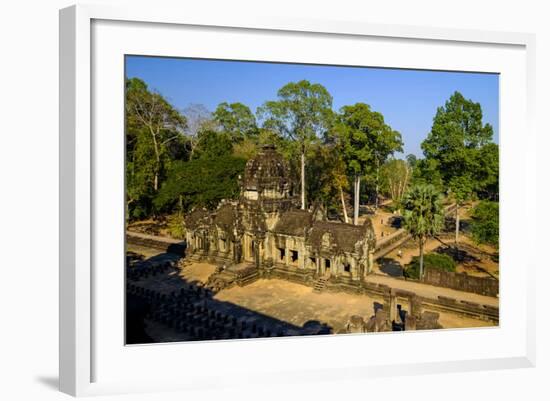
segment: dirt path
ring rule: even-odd
[[[417,282],[409,281],[403,279],[399,279],[377,274],[368,275],[366,281],[386,285],[392,288],[415,292],[417,295],[428,298],[435,299],[439,296],[443,296],[456,299],[458,301],[466,301],[498,307],[499,305],[499,299],[492,297],[466,292],[456,290],[448,288],[433,286]]]
[[[307,322],[313,320],[328,324],[336,332],[343,327],[352,315],[362,316],[365,320],[373,316],[375,302],[382,303],[383,301],[374,297],[363,295],[355,295],[344,293],[314,293],[312,288],[298,284],[276,279],[267,280],[262,279],[243,287],[234,287],[223,290],[216,294],[215,299],[235,304],[298,326],[302,326]],[[456,328],[490,326],[495,325],[490,322],[462,316],[450,313],[438,311],[440,316],[439,321],[444,328]]]
[[[362,295],[353,295],[342,293],[314,293],[312,288],[294,283],[276,279],[262,279],[243,287],[234,287],[221,291],[214,296],[216,300],[231,302],[257,312],[288,322],[297,326],[303,326],[307,321],[316,320],[327,324],[337,330],[343,327],[351,315],[360,315],[367,319],[374,314],[374,301],[382,302],[381,300]]]

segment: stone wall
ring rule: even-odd
[[[483,295],[496,297],[499,293],[499,280],[489,277],[479,277],[467,275],[466,273],[461,273],[449,272],[432,268],[426,268],[423,280],[422,281],[428,284],[463,291],[470,292]]]
[[[408,232],[403,229],[401,229],[377,241],[377,245],[374,254],[374,260],[383,257],[411,238]]]

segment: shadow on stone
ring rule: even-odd
[[[403,277],[403,268],[401,264],[396,260],[392,258],[379,258],[378,262],[380,266],[380,271],[390,276],[395,277]]]
[[[178,274],[177,260],[166,253],[138,262],[127,268],[126,295],[126,344],[141,344],[186,341],[232,339],[333,334],[333,328],[327,324],[316,320],[310,320],[301,327],[226,301],[221,301],[214,298],[216,291],[205,287],[201,282],[187,280]]]

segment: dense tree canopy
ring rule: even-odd
[[[141,80],[134,78],[126,81],[126,145],[127,215],[144,216],[150,212],[152,198],[159,188],[161,182],[165,177],[171,162],[176,158],[185,158],[187,151],[186,144],[187,140],[183,133],[186,126],[186,118],[182,115],[165,99],[159,94],[149,90],[146,84]]]
[[[197,141],[193,155],[193,159],[209,158],[210,159],[231,154],[233,149],[233,144],[229,135],[224,132],[219,132],[208,129],[209,130],[200,131],[197,136]]]
[[[439,107],[434,118],[432,128],[426,139],[421,145],[426,159],[426,166],[436,171],[446,191],[453,196],[457,205],[456,212],[456,224],[455,243],[458,244],[458,239],[460,223],[459,216],[459,208],[462,203],[484,189],[483,184],[494,189],[498,182],[498,147],[492,146],[493,128],[488,124],[482,124],[482,112],[480,104],[466,99],[459,92],[455,92],[446,102],[444,107]],[[496,158],[497,159],[484,161],[484,157]],[[483,167],[486,171],[482,172]]]
[[[223,199],[232,199],[239,195],[238,176],[243,173],[246,160],[229,155],[224,155],[217,157],[204,157],[185,162],[175,162],[172,168],[169,177],[162,187],[155,199],[155,206],[160,210],[170,210],[175,207],[181,198],[184,211],[188,211],[194,207],[201,206],[213,208]]]
[[[472,216],[473,221],[472,224],[472,232],[474,239],[477,243],[483,243],[492,245],[498,248],[499,244],[499,206],[498,202],[482,201],[473,209]]]
[[[370,106],[364,103],[358,103],[352,106],[343,106],[338,116],[334,131],[335,131],[336,139],[350,175],[354,178],[354,224],[358,223],[360,188],[362,176],[368,174],[375,175],[376,186],[378,187],[379,168],[388,156],[402,149],[401,135],[386,124],[381,113],[371,110]]]
[[[233,141],[240,141],[248,137],[257,135],[257,129],[255,116],[247,106],[241,103],[231,103],[223,102],[218,106],[213,114],[213,118],[220,127],[221,131],[226,132]]]
[[[345,223],[349,222],[346,208],[347,200],[347,195],[345,194],[349,188],[349,182],[346,170],[346,166],[341,154],[338,150],[335,144],[324,144],[316,146],[312,149],[307,177],[307,187],[308,199],[311,203],[315,202],[323,204],[326,210],[340,210]]]

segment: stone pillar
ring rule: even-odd
[[[285,254],[285,259],[284,261],[286,266],[290,265],[289,264],[289,257],[290,251],[288,245],[288,238],[285,237],[285,248],[284,246]]]
[[[321,264],[320,259],[322,258],[318,257],[315,257],[316,269],[317,276],[318,275],[322,274],[320,272],[320,262]]]
[[[389,317],[390,322],[397,321],[397,299],[395,291],[396,290],[392,288],[390,292],[388,307],[388,311]]]
[[[372,271],[374,262],[373,257],[373,251],[369,251],[368,254],[368,258],[366,271],[365,275],[370,274]]]
[[[405,331],[409,331],[416,330],[416,326],[417,320],[415,316],[407,314],[405,320]]]
[[[409,298],[409,310],[411,315],[415,317],[417,321],[421,319],[422,313],[422,304],[420,300],[416,294],[412,294]]]

